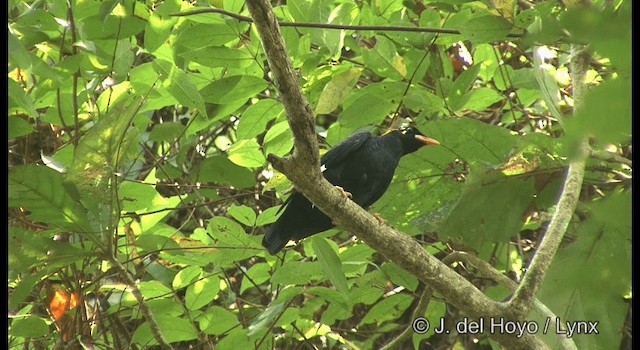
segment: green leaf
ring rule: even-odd
[[[389,113],[395,110],[397,106],[394,102],[375,94],[362,94],[355,100],[350,102],[348,106],[344,106],[345,108],[339,119],[340,123],[348,128],[354,128],[361,127],[365,125],[375,125],[380,124]]]
[[[203,271],[201,267],[197,266],[188,266],[178,272],[173,279],[172,286],[174,290],[178,290],[186,287],[190,285],[201,275]]]
[[[276,303],[278,304],[273,304],[268,307],[261,313],[258,316],[252,324],[248,328],[248,336],[251,336],[255,334],[259,334],[262,330],[267,330],[273,321],[283,313],[285,307],[284,303]]]
[[[560,91],[559,90],[556,79],[550,71],[553,67],[551,65],[543,63],[542,55],[537,49],[534,53],[534,66],[535,64],[534,76],[538,84],[539,89],[545,102],[547,107],[551,113],[558,121],[564,129],[564,117],[558,107]]]
[[[385,37],[381,36],[376,36],[376,46],[372,49],[367,49],[363,50],[363,57],[365,65],[374,71],[378,75],[398,81],[407,76],[407,68],[403,57],[399,55],[393,42]]]
[[[220,279],[216,276],[203,278],[188,286],[185,295],[185,306],[190,310],[197,310],[212,302],[220,290]]]
[[[242,279],[240,290],[240,294],[249,289],[254,288],[258,288],[263,283],[269,280],[271,276],[271,267],[266,263],[257,263],[249,268],[245,273],[246,276]]]
[[[394,294],[382,300],[372,307],[359,324],[360,326],[372,323],[376,323],[379,327],[385,321],[397,320],[412,303],[413,299],[410,295],[404,294]]]
[[[318,100],[315,110],[315,114],[328,114],[334,111],[344,100],[349,93],[350,93],[362,72],[362,69],[351,69],[337,73],[332,78],[325,86]]]
[[[124,212],[143,212],[154,205],[154,199],[160,196],[159,194],[153,186],[136,182],[126,181],[121,184],[119,192],[122,199],[122,206],[120,209]]]
[[[198,338],[197,331],[192,324],[191,321],[183,317],[179,317],[167,315],[156,315],[156,320],[160,331],[169,343],[174,343],[194,340]],[[131,341],[136,344],[142,347],[146,347],[158,344],[154,337],[147,322],[143,322],[135,331],[132,337]]]
[[[465,40],[471,40],[474,44],[487,43],[491,43],[497,41],[504,40],[510,32],[512,28],[512,24],[506,19],[502,17],[490,15],[473,16],[462,26],[459,29]]]
[[[280,206],[275,206],[277,207],[272,207],[265,210],[261,213],[259,215],[257,219],[256,218],[256,222],[255,226],[258,227],[270,224],[276,221],[277,217],[276,212],[279,210]]]
[[[171,290],[163,284],[157,281],[144,281],[139,283],[138,287],[145,299],[166,298],[172,298],[173,294]]]
[[[31,118],[35,118],[39,116],[39,114],[35,108],[32,97],[25,92],[25,90],[14,80],[8,77],[9,116],[11,117],[17,114],[25,114]],[[12,130],[11,125],[9,125],[9,134],[10,138],[22,136],[17,129]],[[23,125],[16,125],[13,127],[20,127],[25,128]],[[11,124],[11,118],[9,120]]]
[[[256,183],[254,175],[249,169],[239,166],[231,162],[227,157],[220,155],[215,155],[217,156],[210,157],[201,162],[195,172],[196,174],[195,178],[199,181],[204,182],[212,182],[218,184],[227,184],[241,189],[253,187]]]
[[[574,139],[582,139],[586,137],[594,137],[600,144],[626,142],[631,139],[632,109],[631,79],[623,76],[614,79],[608,80],[586,92],[583,98],[584,104],[572,118],[566,120],[566,130],[569,136]]]
[[[244,205],[239,206],[234,204],[227,209],[227,213],[233,217],[237,221],[247,226],[253,227],[255,223],[256,219],[256,215],[255,211],[251,208]]]
[[[207,85],[200,91],[205,101],[211,103],[226,104],[231,102],[243,100],[245,101],[267,88],[268,84],[265,80],[254,76],[246,75],[237,75],[217,80]]]
[[[179,54],[179,50],[183,48],[194,50],[210,46],[221,46],[238,38],[239,36],[235,29],[226,23],[200,23],[192,26],[181,32],[173,46],[180,47],[177,52]]]
[[[262,252],[263,248],[258,242],[259,236],[251,236],[246,233],[239,224],[225,217],[214,217],[208,222],[207,231],[213,242],[213,247],[224,247],[213,257],[215,261],[222,266],[231,266],[234,262],[246,259],[255,256],[257,252]]]
[[[195,321],[199,323],[199,327],[205,334],[214,335],[223,335],[239,325],[237,317],[231,312],[219,306],[213,306],[208,309],[200,316]]]
[[[284,108],[279,101],[272,99],[262,99],[250,106],[241,114],[237,129],[237,135],[238,139],[250,139],[255,137],[264,132],[269,121],[275,119],[284,113]]]
[[[208,46],[192,50],[186,50],[179,53],[179,56],[191,61],[198,63],[204,66],[214,68],[218,67],[231,68],[245,68],[250,66],[254,60],[254,58],[249,51],[221,46]]]
[[[491,88],[484,87],[475,89],[465,94],[461,99],[464,103],[460,109],[461,110],[471,110],[481,112],[488,108],[494,104],[504,99],[504,97],[497,92]]]
[[[177,18],[173,17],[166,18],[160,17],[153,13],[150,13],[144,33],[144,41],[145,49],[152,53],[157,49],[168,39],[170,34],[178,20]]]
[[[185,126],[178,122],[168,122],[160,124],[155,124],[149,135],[149,140],[154,141],[173,141],[181,136],[184,132]]]
[[[153,60],[154,68],[160,75],[162,81],[163,79],[163,87],[181,104],[187,107],[195,108],[207,118],[207,112],[202,95],[201,95],[196,86],[190,79],[188,75],[168,62],[160,60]]]
[[[255,140],[251,139],[249,140],[242,140],[236,143],[229,148],[229,160],[240,166],[251,168],[263,167],[266,163],[266,159],[261,151],[259,144]]]
[[[273,154],[281,157],[289,154],[293,146],[293,135],[290,129],[287,120],[273,125],[267,132],[264,139],[265,154]]]
[[[43,337],[49,334],[49,328],[45,320],[39,317],[35,316],[30,316],[22,318],[17,318],[12,321],[9,329],[9,333],[11,337],[15,337],[34,338]]]
[[[271,283],[302,285],[306,284],[312,280],[321,280],[324,276],[320,263],[316,262],[311,262],[289,261],[277,269],[276,269],[271,278]]]
[[[32,133],[34,129],[29,122],[19,117],[15,116],[8,116],[8,139],[11,140]]]
[[[466,101],[463,97],[471,87],[476,79],[481,67],[480,63],[472,66],[468,69],[461,73],[449,90],[447,98],[452,109],[457,111],[460,110]]]
[[[632,208],[631,194],[626,192],[612,194],[588,205],[592,216],[579,224],[575,233],[575,240],[559,249],[541,287],[539,298],[547,306],[564,322],[585,321],[598,321],[598,334],[582,334],[574,338],[578,349],[603,349],[619,345],[621,337],[620,330],[624,328],[625,316],[630,309],[629,301],[624,298],[631,293],[632,270],[632,252],[631,248],[632,226]],[[544,338],[550,346],[555,347],[557,340],[555,334]],[[544,316],[536,315],[536,320],[544,322]]]
[[[337,254],[327,242],[325,238],[316,236],[312,237],[312,245],[324,272],[333,285],[342,295],[345,301],[348,300],[349,289],[346,278],[342,269],[342,264]]]
[[[511,177],[506,177],[499,175],[491,175],[484,181],[477,179],[467,185],[463,194],[457,202],[454,208],[441,225],[439,234],[441,239],[445,240],[455,238],[461,238],[467,247],[479,247],[489,242],[506,242],[520,231],[523,224],[522,217],[533,201],[535,193],[533,178]],[[490,207],[486,203],[491,203]]]
[[[29,211],[31,220],[58,226],[74,232],[92,232],[88,220],[86,211],[80,203],[68,192],[68,188],[64,183],[64,176],[48,167],[31,165],[12,168],[9,174],[9,207],[24,207]]]
[[[391,263],[386,263],[381,266],[381,270],[385,273],[394,284],[405,287],[406,289],[411,291],[415,291],[418,286],[419,282],[417,278],[412,274],[408,272],[396,264],[389,262]]]

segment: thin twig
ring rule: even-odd
[[[368,31],[401,32],[408,32],[431,33],[448,34],[461,35],[460,31],[455,29],[433,28],[390,26],[360,25],[348,25],[324,23],[296,22],[290,22],[278,21],[278,26],[283,27],[310,28],[345,30]],[[253,18],[241,15],[221,9],[215,8],[204,8],[171,14],[170,16],[179,17],[207,13],[218,13],[235,19],[244,22],[253,23]],[[517,33],[509,33],[506,37],[518,38],[523,37],[523,34]]]

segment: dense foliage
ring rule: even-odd
[[[9,347],[27,349],[92,346],[99,349],[144,349],[156,344],[155,330],[176,348],[379,348],[401,334],[419,316],[435,325],[464,317],[418,279],[343,230],[335,228],[270,256],[260,244],[266,226],[273,222],[292,184],[266,162],[266,154],[284,156],[292,152],[293,138],[257,32],[247,18],[202,10],[215,8],[248,17],[243,0],[179,1],[89,0],[9,1],[8,35],[9,139]],[[469,251],[518,282],[546,229],[576,143],[587,137],[592,148],[579,205],[537,298],[563,321],[597,321],[599,334],[579,334],[572,338],[580,349],[608,349],[630,341],[631,258],[631,1],[595,1],[586,8],[571,1],[398,1],[288,0],[273,5],[282,22],[312,23],[316,26],[280,28],[297,75],[317,117],[316,129],[326,150],[359,129],[382,133],[398,119],[410,118],[421,131],[442,143],[403,158],[389,191],[371,208],[391,225],[420,241],[428,252],[442,258],[454,251]],[[434,334],[433,328],[424,334],[408,333],[400,348],[490,348],[497,345],[487,334]],[[508,297],[511,291],[470,265],[454,263],[453,267],[496,301]],[[583,100],[574,100],[571,64],[577,48],[585,46],[590,53]],[[452,29],[459,33],[397,31],[386,27]],[[378,26],[364,30],[325,28],[323,24]],[[556,333],[539,334],[552,348],[558,346]],[[543,326],[546,316],[536,311],[529,318]],[[143,306],[135,297],[138,290],[144,298]],[[150,324],[146,306],[157,326]]]

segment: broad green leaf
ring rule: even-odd
[[[237,75],[235,76],[227,77],[213,82],[204,87],[200,91],[205,101],[210,103],[227,104],[231,102],[243,100],[245,101],[267,88],[268,83],[262,79],[257,77],[246,75]]]
[[[407,68],[403,57],[399,55],[392,41],[382,36],[376,36],[376,46],[371,49],[367,49],[363,50],[363,58],[366,66],[373,70],[377,74],[397,81],[401,80],[407,76]]]
[[[254,168],[265,166],[266,160],[262,152],[261,152],[259,144],[255,140],[251,139],[249,140],[243,140],[236,143],[229,148],[229,160],[238,165],[243,167]]]
[[[465,101],[462,96],[466,94],[472,86],[477,77],[479,70],[480,72],[481,65],[477,64],[472,66],[468,69],[461,73],[459,77],[455,81],[449,90],[447,98],[452,109],[457,111],[461,109]]]
[[[486,43],[491,43],[497,41],[504,40],[510,32],[512,28],[512,25],[506,18],[490,15],[473,16],[462,26],[459,29],[464,38],[471,41],[475,44]]]
[[[274,154],[281,157],[289,154],[293,146],[293,135],[286,120],[275,125],[268,130],[265,136],[264,141],[265,154]]]
[[[276,213],[279,209],[280,207],[278,206],[276,207],[272,207],[265,210],[261,213],[259,215],[257,219],[256,220],[256,225],[257,227],[267,225],[272,223],[276,221],[277,219]]]
[[[553,67],[543,62],[543,55],[540,50],[544,47],[539,47],[534,53],[534,66],[535,64],[534,76],[538,84],[539,89],[546,104],[550,112],[558,121],[564,129],[564,117],[558,108],[558,104],[560,99],[559,94],[559,89],[557,85],[557,82],[554,77],[550,72]]]
[[[194,178],[201,182],[210,182],[218,184],[227,184],[239,188],[249,188],[255,185],[256,181],[253,172],[246,168],[232,163],[227,157],[220,155],[215,155],[217,156],[209,157],[201,162],[195,172],[196,176]]]
[[[632,220],[631,197],[629,192],[613,194],[589,205],[592,216],[579,224],[575,233],[575,241],[568,243],[558,251],[541,287],[539,299],[559,317],[561,322],[596,321],[599,334],[581,334],[574,337],[577,346],[581,349],[604,349],[612,346],[617,347],[620,341],[620,331],[623,327],[626,314],[631,307],[624,297],[631,294],[631,224]],[[546,340],[550,346],[555,346],[556,338],[546,336]],[[537,314],[535,319],[540,322],[541,317]]]
[[[250,227],[254,226],[257,217],[255,211],[251,208],[244,205],[239,206],[234,204],[227,209],[227,213],[239,222],[245,225]]]
[[[173,141],[179,137],[184,134],[185,126],[178,122],[168,122],[160,124],[155,124],[149,135],[149,140],[154,141]]]
[[[416,277],[399,266],[397,264],[389,262],[382,265],[381,270],[388,276],[391,281],[397,285],[405,287],[408,291],[415,291],[418,286],[419,281]]]
[[[312,245],[324,272],[333,285],[341,294],[347,300],[349,289],[346,278],[342,269],[342,264],[337,254],[327,242],[325,238],[316,236],[312,238]]]
[[[504,99],[505,97],[501,95],[495,90],[490,88],[485,87],[481,88],[474,89],[465,94],[460,100],[464,102],[460,110],[469,110],[481,112],[488,108],[494,104]]]
[[[145,20],[130,15],[126,16],[117,16],[111,15],[103,20],[97,15],[81,19],[76,23],[80,37],[86,40],[107,39],[119,39],[128,38],[139,33],[145,29]]]
[[[248,349],[253,348],[255,344],[251,341],[258,337],[249,337],[247,328],[238,327],[228,332],[216,346],[216,350],[227,350]]]
[[[615,79],[608,80],[587,91],[583,99],[584,104],[573,117],[566,120],[566,130],[569,136],[575,139],[582,139],[586,137],[594,137],[600,144],[626,142],[631,141],[632,112],[631,78],[621,76]]]
[[[374,94],[361,94],[359,98],[352,102],[347,106],[345,108],[339,119],[340,123],[344,126],[350,128],[356,128],[368,125],[376,125],[381,123],[388,114],[395,110],[398,104]]]
[[[198,339],[197,331],[194,327],[190,320],[183,317],[179,317],[166,315],[155,315],[159,328],[166,340],[170,343],[184,342]],[[143,322],[134,332],[131,341],[135,344],[146,347],[157,344],[157,343],[153,335],[147,322]]]
[[[207,118],[207,110],[205,106],[203,98],[196,86],[190,79],[188,75],[184,72],[168,62],[160,60],[156,60],[153,62],[154,68],[160,75],[161,80],[163,80],[163,87],[181,104],[187,107],[195,108]]]
[[[192,26],[181,32],[174,44],[174,46],[178,47],[180,46],[190,50],[194,50],[210,46],[221,46],[239,37],[239,35],[234,29],[226,23],[212,23],[206,24],[200,23]]]
[[[319,99],[315,109],[315,114],[328,114],[334,111],[343,101],[353,88],[359,77],[363,69],[350,69],[345,71],[335,74],[329,82],[325,86]]]
[[[139,283],[138,287],[145,299],[166,298],[172,298],[173,294],[170,288],[157,281],[144,281]]]
[[[14,80],[8,77],[9,107],[9,116],[17,114],[25,114],[31,118],[36,118],[40,114],[36,111],[32,97],[25,92],[25,90]],[[15,135],[14,138],[22,135],[9,127],[9,136]],[[11,117],[10,122],[11,124]]]
[[[122,201],[122,205],[120,209],[124,212],[142,212],[150,208],[155,206],[154,200],[159,194],[155,188],[151,185],[128,181],[124,181],[121,185],[119,190],[119,194],[123,200]]]
[[[405,311],[409,307],[413,300],[412,296],[405,294],[398,293],[388,297],[375,304],[364,317],[360,323],[360,325],[364,325],[374,323],[379,326],[386,321],[397,320]]]
[[[217,217],[211,219],[207,226],[207,231],[212,240],[212,246],[216,248],[224,248],[219,250],[213,258],[219,264],[224,267],[233,266],[233,263],[255,256],[259,252],[263,252],[263,248],[258,241],[259,237],[247,234],[239,224],[225,217]]]
[[[213,68],[217,67],[236,68],[245,68],[251,65],[254,59],[254,58],[249,51],[221,46],[208,46],[192,50],[187,50],[180,52],[179,56],[207,67]]]
[[[271,323],[278,317],[283,313],[285,306],[283,303],[276,303],[278,304],[273,304],[268,307],[261,313],[257,317],[248,328],[248,336],[254,335],[264,330],[267,330]]]
[[[34,74],[42,79],[50,79],[54,81],[56,85],[59,85],[65,77],[53,69],[42,59],[32,52],[28,51],[17,37],[13,33],[8,33],[8,52],[9,62],[12,67],[21,68],[25,70],[28,73]]]
[[[199,325],[200,330],[206,334],[213,335],[223,335],[239,325],[239,323],[236,315],[224,308],[217,306],[212,306],[206,310],[203,314],[196,319]]]
[[[276,269],[271,278],[271,283],[302,285],[306,284],[312,280],[321,280],[324,276],[320,263],[316,262],[310,262],[290,261]]]
[[[29,211],[31,220],[57,226],[75,232],[92,232],[87,216],[86,210],[73,195],[68,192],[69,187],[64,184],[64,175],[44,166],[27,165],[13,168],[9,173],[9,207],[23,207]]]
[[[145,49],[150,52],[154,52],[158,48],[168,39],[170,34],[178,20],[177,18],[173,17],[163,18],[151,12],[144,33],[144,41]]]
[[[247,290],[255,287],[258,288],[262,284],[270,279],[271,275],[271,267],[266,263],[257,263],[249,268],[245,273],[247,276],[243,277],[240,289],[240,294]]]
[[[188,286],[185,295],[185,306],[190,310],[198,310],[211,302],[219,292],[220,288],[220,279],[216,276],[211,276],[203,278]]]
[[[284,108],[281,103],[273,99],[262,99],[250,106],[241,114],[237,129],[237,135],[238,139],[248,139],[253,138],[264,132],[269,121],[275,119],[283,113],[284,113]]]
[[[17,116],[8,116],[8,140],[12,140],[19,137],[27,135],[33,132],[33,128],[29,122]]]
[[[534,188],[534,179],[520,176],[506,177],[494,175],[486,178],[487,184],[477,180],[467,184],[465,190],[453,209],[440,226],[439,237],[444,240],[461,238],[467,247],[479,247],[487,243],[500,242],[508,242],[509,238],[515,236],[520,230],[523,224],[522,216],[533,202],[536,192]]]
[[[9,332],[12,337],[37,338],[43,337],[49,334],[49,327],[44,319],[33,315],[22,318],[16,318],[10,323]]]
[[[176,274],[172,282],[172,286],[174,290],[178,290],[186,287],[192,284],[201,275],[203,271],[201,267],[197,266],[187,266]]]

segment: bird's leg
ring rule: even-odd
[[[344,190],[344,188],[340,186],[335,186],[341,193],[344,198],[347,198],[352,199],[353,196],[352,195],[350,192]]]
[[[378,221],[380,225],[384,224],[386,221],[381,217],[379,213],[373,213],[374,218]]]

